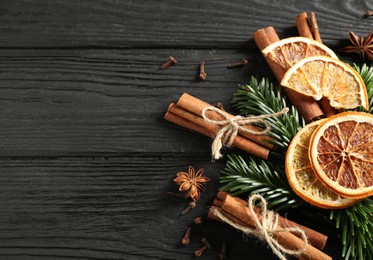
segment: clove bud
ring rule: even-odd
[[[216,105],[217,108],[223,111],[225,111],[223,104],[220,102],[219,101]]]
[[[185,246],[189,245],[190,241],[191,226],[190,228],[189,226],[185,233],[184,237],[182,238],[182,242],[181,242],[183,246]]]
[[[247,64],[248,62],[249,61],[245,58],[243,58],[243,59],[237,62],[231,64],[226,67],[230,68],[234,68],[241,67]]]
[[[177,60],[173,57],[171,56],[169,56],[169,58],[166,62],[161,65],[161,69],[166,69],[170,67],[170,65],[172,65],[177,64]]]
[[[191,201],[186,208],[182,210],[180,214],[181,216],[186,214],[190,212],[190,211],[196,207],[196,203],[193,201]]]
[[[200,64],[200,68],[199,79],[201,80],[205,80],[207,77],[207,73],[205,71],[205,63],[203,60]]]
[[[200,225],[204,222],[203,217],[197,217],[194,219],[194,223],[198,225]]]
[[[195,251],[195,255],[196,257],[200,257],[203,253],[205,251],[208,249],[211,249],[211,245],[210,244],[204,236],[202,239],[202,241],[204,245],[203,247]]]
[[[364,18],[365,17],[373,16],[373,11],[370,10],[368,11],[364,14]]]

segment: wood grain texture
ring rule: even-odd
[[[192,132],[183,130],[167,122],[162,118],[169,104],[176,101],[183,92],[187,92],[213,104],[221,100],[227,107],[238,84],[247,83],[251,75],[270,75],[264,60],[257,51],[251,55],[243,50],[142,50],[86,50],[0,51],[0,134],[3,138],[0,144],[0,156],[73,156],[104,154],[106,156],[137,152],[200,152],[209,153],[210,140]],[[180,62],[166,70],[160,70],[159,66],[170,54],[174,55]],[[228,69],[227,65],[242,58],[247,56],[251,63],[242,69]],[[208,79],[202,82],[197,79],[199,60],[205,60]]]
[[[213,222],[193,227],[191,246],[183,248],[179,243],[184,232],[196,216],[205,214],[219,186],[219,175],[224,166],[224,161],[212,163],[210,157],[210,139],[170,124],[162,119],[167,106],[185,92],[211,103],[223,102],[228,111],[231,98],[239,83],[248,83],[250,76],[273,76],[251,38],[252,33],[260,28],[274,24],[281,38],[296,35],[294,20],[299,11],[316,11],[323,42],[334,48],[346,43],[347,31],[352,30],[359,35],[372,31],[372,18],[361,18],[367,9],[373,9],[371,0],[318,1],[222,0],[195,1],[150,0],[134,1],[95,0],[89,1],[23,1],[2,1],[0,10],[0,259],[195,259],[193,252],[201,246],[201,238],[206,235],[214,247],[200,259],[216,259],[221,242],[228,242],[228,259],[276,259],[267,247],[254,239],[243,239],[241,234],[225,225]],[[212,179],[194,211],[180,218],[179,213],[189,203],[182,199],[165,195],[165,191],[177,191],[177,186],[171,182],[176,172],[186,170],[188,165],[205,168],[206,175]],[[325,250],[335,259],[339,259],[341,248],[331,231],[332,236]],[[160,71],[159,65],[172,55],[178,60],[178,65]],[[227,69],[227,65],[243,58],[248,58],[250,64],[240,69]],[[198,66],[202,60],[206,62],[207,81],[198,81]]]
[[[1,161],[0,188],[0,259],[9,259],[21,257],[40,259],[57,259],[61,258],[78,259],[175,259],[185,254],[188,250],[178,250],[174,247],[183,235],[175,230],[183,230],[187,219],[191,221],[192,214],[182,218],[177,215],[188,202],[181,198],[170,197],[165,194],[167,190],[175,190],[176,186],[170,182],[178,169],[187,169],[187,164],[181,159],[131,157],[133,158],[82,158],[76,159],[70,158],[51,160],[15,160]],[[216,179],[217,173],[213,171],[215,164],[205,170],[211,178]],[[204,197],[201,204],[194,213],[206,211],[201,205],[206,203],[206,197]],[[197,165],[201,165],[202,160],[195,158],[191,160]],[[212,195],[211,188],[209,193],[203,195]],[[216,188],[216,182],[210,184]]]
[[[372,1],[368,0],[299,1],[295,0],[285,1],[259,0],[244,1],[240,0],[226,1],[222,0],[190,1],[173,0],[161,1],[144,0],[138,1],[91,0],[65,1],[46,0],[35,2],[23,0],[24,1],[6,1],[2,3],[0,10],[0,47],[110,47],[156,48],[160,47],[173,48],[209,48],[213,47],[224,48],[239,48],[257,29],[267,26],[275,26],[281,37],[289,37],[289,32],[295,35],[294,21],[297,14],[304,11],[316,11],[323,42],[328,45],[336,45],[340,39],[347,39],[347,30],[353,30],[359,34],[366,34],[372,30],[372,20],[363,18],[365,11],[373,9]]]
[[[81,158],[0,160],[0,259],[58,259],[62,258],[75,259],[193,259],[193,252],[201,246],[201,237],[206,236],[214,248],[206,253],[203,259],[216,259],[221,243],[228,242],[229,248],[228,255],[230,259],[254,258],[276,259],[264,246],[252,239],[244,241],[237,231],[216,222],[208,222],[200,226],[192,225],[193,219],[197,216],[205,215],[219,185],[218,180],[219,172],[224,166],[223,162],[207,163],[208,158],[199,156],[185,157],[181,155],[171,157],[159,155],[131,156],[124,158]],[[166,191],[177,191],[177,186],[171,182],[178,171],[187,169],[189,163],[198,168],[205,167],[205,175],[211,178],[196,208],[187,215],[178,216],[189,202],[182,198],[166,195]],[[187,247],[179,245],[185,229],[192,224],[191,244]],[[335,252],[336,248],[329,245],[326,250],[336,255],[339,251]]]

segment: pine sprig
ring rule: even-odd
[[[270,162],[249,157],[245,159],[238,155],[229,155],[226,166],[221,177],[222,189],[229,191],[234,194],[257,192],[267,199],[270,207],[278,211],[301,206],[306,211],[312,209],[311,215],[315,213],[315,208],[310,206],[297,197],[288,184],[286,179],[286,175],[283,167],[285,159],[285,153],[277,153],[278,162],[274,165]],[[232,106],[237,109],[241,115],[258,114],[268,114],[277,112],[287,106],[291,109],[289,114],[279,117],[266,119],[271,126],[270,135],[276,139],[275,143],[281,150],[286,150],[292,138],[304,125],[304,121],[293,106],[289,106],[286,99],[281,93],[280,88],[270,83],[268,79],[257,80],[253,76],[248,85],[241,86],[234,95]],[[339,230],[343,247],[342,254],[345,259],[373,259],[373,200],[368,198],[347,209],[337,210],[327,210],[317,211],[329,224]],[[368,112],[373,114],[373,68],[364,64],[360,67],[353,65],[361,76],[365,83],[368,94],[370,108]],[[358,111],[365,111],[359,107]]]
[[[295,194],[290,187],[284,175],[284,170],[278,165],[274,165],[268,161],[256,159],[252,157],[248,158],[247,161],[239,155],[233,154],[228,155],[228,160],[225,168],[222,172],[223,176],[221,176],[220,181],[224,186],[220,189],[228,191],[234,195],[238,195],[244,193],[259,193],[267,200],[269,207],[277,211],[279,211],[300,206],[304,204]]]
[[[304,119],[299,114],[295,107],[288,105],[286,99],[282,94],[279,85],[275,86],[265,78],[259,80],[254,77],[251,77],[249,85],[241,85],[234,95],[232,102],[232,107],[238,110],[239,114],[244,115],[250,115],[271,114],[279,111],[286,107],[289,107],[289,114],[278,117],[272,117],[265,120],[270,124],[271,128],[270,135],[273,137],[275,145],[286,150],[292,138],[305,124]]]
[[[343,247],[342,256],[346,259],[373,259],[373,224],[372,220],[373,216],[373,200],[368,198],[349,208],[341,210],[335,210],[330,212],[330,219],[335,223],[335,227],[341,230],[341,238]]]
[[[373,114],[373,67],[370,67],[365,64],[363,64],[360,68],[358,65],[354,64],[353,67],[360,75],[362,78],[365,84],[368,96],[369,102],[369,108],[368,112],[372,114]],[[363,108],[362,111],[364,110]]]

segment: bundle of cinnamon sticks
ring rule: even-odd
[[[171,103],[164,117],[167,120],[178,125],[189,129],[210,137],[214,138],[219,131],[221,127],[217,125],[208,122],[202,118],[202,111],[206,108],[211,107],[211,105],[188,94],[184,93],[176,103]],[[248,153],[267,160],[271,149],[273,149],[273,145],[269,136],[265,135],[261,135],[244,132],[240,133],[234,138],[233,145],[234,146]],[[220,114],[213,111],[208,111],[207,114],[210,119],[217,120],[224,120]],[[260,131],[258,127],[251,125],[245,125],[244,127],[254,131]],[[234,116],[224,111],[220,111],[228,118],[232,118]]]
[[[247,202],[237,197],[232,196],[226,192],[219,192],[209,210],[208,217],[211,219],[223,222],[225,222],[217,216],[216,211],[218,211],[226,218],[232,222],[244,227],[253,229],[257,228],[254,221],[251,212],[247,206]],[[284,227],[300,227],[305,233],[308,239],[309,243],[299,259],[331,259],[330,257],[321,251],[324,247],[328,237],[316,231],[286,219],[280,216],[279,219],[279,226]],[[296,250],[300,248],[304,245],[304,241],[300,238],[298,233],[294,233],[288,231],[284,232],[275,233],[275,237],[279,243],[285,248],[293,250]],[[260,220],[260,209],[256,206],[255,212]]]

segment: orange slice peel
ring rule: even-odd
[[[311,165],[319,180],[336,193],[346,198],[359,199],[365,198],[373,195],[373,115],[362,112],[345,112],[329,118],[317,127],[311,137],[309,149],[309,156]]]
[[[264,56],[271,59],[276,63],[286,70],[288,69],[301,60],[307,57],[316,56],[328,56],[333,58],[338,59],[337,55],[328,47],[312,39],[304,37],[289,37],[271,44],[262,50]]]
[[[331,190],[320,181],[317,176],[312,167],[308,156],[309,144],[311,136],[314,131],[320,124],[327,119],[324,119],[308,124],[296,134],[289,145],[286,155],[285,168],[287,178],[291,187],[297,195],[307,202],[317,207],[329,209],[336,209],[349,207],[359,200],[344,198]]]
[[[308,96],[312,96],[315,100],[319,100],[323,97],[325,97],[329,100],[332,107],[339,109],[339,108],[352,109],[361,106],[367,110],[369,109],[368,94],[364,82],[359,74],[354,69],[344,62],[325,56],[316,56],[303,59],[290,68],[285,74],[281,82],[282,86],[289,88]]]

